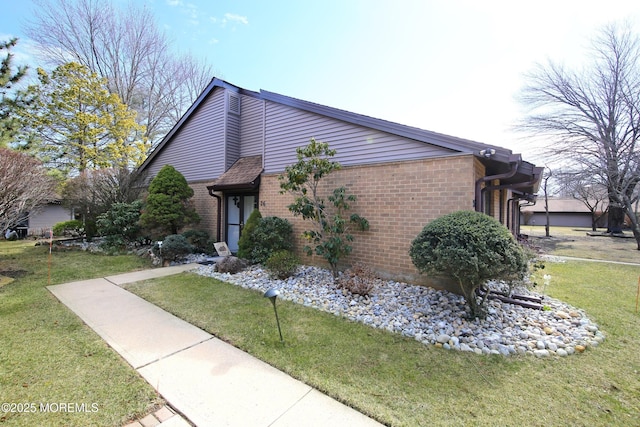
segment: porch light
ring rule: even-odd
[[[277,297],[280,293],[277,289],[271,288],[264,293],[264,297],[269,298],[272,302],[276,318],[279,334],[281,343],[284,343],[282,335],[277,311],[276,306],[276,299]]]

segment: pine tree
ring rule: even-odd
[[[27,66],[19,66],[14,73],[13,68],[13,55],[10,51],[17,43],[18,39],[14,38],[6,42],[0,41],[0,54],[6,50],[7,52],[0,65],[0,147],[4,147],[12,140],[20,126],[20,123],[12,112],[14,111],[19,101],[17,96],[10,97],[9,93],[13,86],[21,80],[25,75],[27,71]]]
[[[184,176],[171,165],[164,165],[150,183],[148,196],[140,220],[142,225],[149,230],[154,237],[162,238],[170,234],[178,234],[179,230],[187,225],[199,222],[199,217],[192,205],[190,200],[194,193],[193,189],[189,186]]]
[[[73,175],[84,171],[109,167],[119,168],[136,166],[144,160],[148,146],[142,137],[144,130],[135,120],[136,113],[123,104],[117,95],[109,92],[106,80],[99,77],[84,66],[72,62],[59,67],[50,74],[42,69],[38,69],[39,84],[28,87],[27,94],[33,101],[22,111],[22,117],[26,126],[21,133],[21,142],[29,142],[27,147],[49,167],[58,169],[64,176]]]

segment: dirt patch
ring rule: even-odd
[[[529,236],[527,240],[529,244],[540,252],[553,255],[624,262],[636,263],[640,263],[640,251],[637,250],[637,244],[634,238],[622,237],[615,237],[599,235],[595,236],[590,236],[586,234],[583,236],[566,236],[558,235],[549,237]]]
[[[13,279],[23,277],[28,274],[28,271],[24,270],[4,270],[0,271],[0,276],[3,276],[13,278]]]

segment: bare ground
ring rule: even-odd
[[[530,246],[546,254],[581,258],[634,263],[640,263],[640,253],[637,249],[637,244],[631,233],[626,231],[623,238],[600,234],[591,236],[585,231],[573,229],[565,230],[558,228],[551,228],[551,237],[546,237],[542,234],[537,233],[529,235],[527,241]]]

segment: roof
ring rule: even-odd
[[[141,165],[139,169],[144,170],[191,116],[217,87],[222,88],[236,93],[314,113],[357,125],[362,126],[437,146],[457,152],[473,154],[485,165],[487,175],[496,175],[508,173],[512,171],[517,159],[516,172],[503,181],[507,185],[527,194],[535,194],[538,190],[542,169],[531,163],[522,160],[519,154],[513,154],[511,150],[505,148],[451,136],[380,119],[286,96],[264,90],[257,92],[244,89],[214,77],[193,104]]]
[[[479,157],[480,150],[493,150],[492,160],[502,163],[507,163],[512,154],[511,150],[500,147],[447,135],[380,119],[282,95],[264,90],[257,92],[244,89],[214,77],[209,84],[191,106],[151,153],[140,167],[142,171],[173,137],[183,125],[217,87],[223,88],[237,93],[303,110],[358,125],[374,129],[459,152],[466,153],[473,153]]]
[[[549,212],[560,213],[590,213],[589,209],[583,201],[576,199],[571,199],[549,198],[548,203]],[[539,199],[537,204],[534,206],[527,206],[522,208],[522,212],[545,212],[545,206],[544,199]],[[598,210],[601,211],[606,209],[607,205],[606,201],[598,204]],[[596,201],[590,201],[591,206],[595,205]]]
[[[213,191],[255,189],[259,186],[260,178],[263,169],[262,162],[262,156],[258,156],[244,157],[239,159],[222,175],[218,179],[212,187]]]

